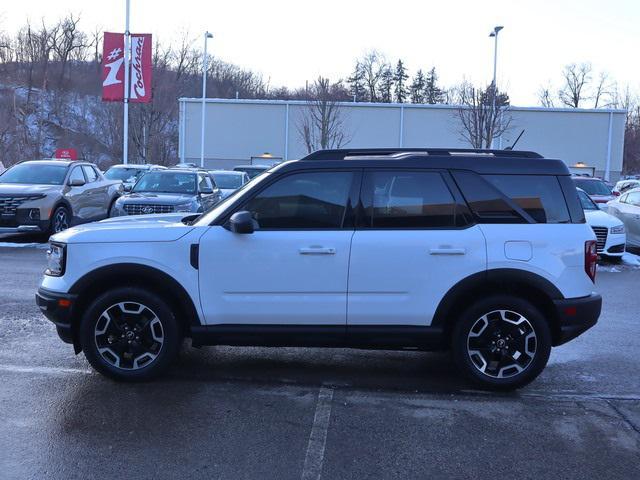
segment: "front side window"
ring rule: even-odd
[[[213,189],[209,178],[205,175],[199,175],[199,185],[198,190],[201,192],[211,192]]]
[[[626,202],[628,204],[636,206],[640,206],[640,192],[632,192],[627,195]]]
[[[348,198],[353,176],[353,172],[309,172],[289,175],[278,180],[251,199],[242,209],[250,212],[257,223],[258,229],[337,229],[342,228],[346,211]]]
[[[452,195],[439,172],[399,171],[378,171],[366,173],[364,177],[363,188],[365,199],[365,226],[371,228],[439,228],[455,226],[455,214],[456,204]]]
[[[578,190],[578,196],[580,200],[583,210],[599,210],[598,206],[591,199],[584,191],[580,190]]]
[[[92,182],[96,181],[98,177],[93,167],[89,166],[82,166],[82,168],[87,179],[87,182]]]
[[[76,180],[81,180],[79,181],[85,182],[85,178],[83,173],[81,167],[75,167],[72,171],[69,178],[69,182],[72,182]]]

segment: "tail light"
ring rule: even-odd
[[[595,280],[598,256],[597,251],[597,245],[595,240],[590,240],[585,242],[585,271],[592,281],[595,283]]]

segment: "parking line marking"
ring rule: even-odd
[[[319,480],[321,476],[327,437],[329,423],[331,412],[331,406],[334,389],[322,386],[319,390],[314,419],[308,443],[301,480]]]
[[[29,366],[9,365],[0,365],[0,371],[15,373],[26,373],[49,374],[75,374],[79,373],[86,374],[92,374],[92,370],[87,370],[74,368],[52,367]]]

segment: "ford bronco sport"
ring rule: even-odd
[[[595,324],[600,313],[601,297],[593,292],[597,256],[595,235],[587,223],[568,169],[562,161],[544,158],[534,152],[446,149],[376,149],[370,150],[325,150],[274,167],[202,215],[152,215],[114,219],[69,229],[52,237],[47,268],[36,298],[44,314],[55,323],[60,338],[84,353],[95,370],[118,380],[144,380],[165,372],[178,353],[183,337],[191,338],[192,345],[293,346],[436,350],[450,349],[459,371],[486,388],[511,389],[526,385],[540,374],[548,360],[551,348],[571,340]]]

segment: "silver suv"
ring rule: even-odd
[[[57,160],[25,161],[13,166],[0,175],[0,233],[57,233],[73,225],[107,218],[111,207],[122,191],[121,182],[105,180],[99,170],[92,164],[84,162]]]

